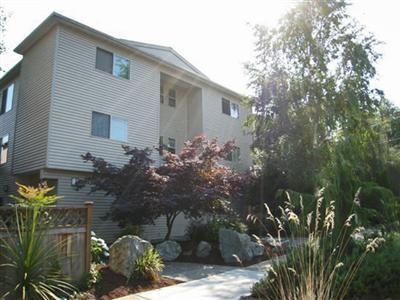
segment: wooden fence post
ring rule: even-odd
[[[85,204],[86,210],[86,233],[85,243],[86,241],[85,250],[85,270],[89,273],[91,261],[91,234],[92,220],[93,206],[93,202],[91,201],[87,201],[83,204]]]

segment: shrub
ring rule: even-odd
[[[367,256],[364,261],[349,287],[348,299],[386,299],[390,298],[395,299],[400,295],[400,233],[392,233],[385,237],[386,242],[377,250],[375,254]],[[359,256],[362,251],[362,247],[359,246],[354,248],[351,254],[345,263],[345,266],[350,265],[351,262]]]
[[[119,238],[123,236],[128,235],[140,236],[141,234],[141,229],[140,225],[126,225],[116,236],[116,238]]]
[[[46,184],[40,185],[36,188],[32,187],[28,187],[18,184],[20,197],[13,197],[17,203],[14,207],[15,209],[15,229],[12,224],[8,229],[8,237],[0,239],[1,253],[5,262],[0,266],[2,274],[7,274],[7,277],[2,279],[2,283],[6,286],[7,291],[5,295],[1,296],[7,299],[60,299],[61,296],[67,296],[74,290],[73,286],[66,282],[65,278],[61,273],[58,263],[58,247],[61,245],[48,237],[50,219],[48,215],[44,210],[44,206],[54,203],[59,197],[55,196],[46,196],[53,188],[46,187]],[[56,220],[51,220],[51,222],[56,224]]]
[[[222,228],[232,229],[241,233],[247,232],[247,228],[246,224],[241,221],[237,218],[232,217],[228,217],[224,218],[220,217],[219,218],[215,218],[210,221],[206,223],[196,222],[191,223],[186,230],[186,234],[191,240],[196,242],[205,241],[212,243],[218,243],[219,229]]]
[[[99,270],[99,266],[95,263],[91,263],[89,272],[86,272],[82,277],[77,284],[77,287],[79,291],[83,291],[83,292],[88,290],[95,284],[101,280],[101,274]],[[79,293],[76,293],[74,299],[78,297]]]
[[[164,268],[164,265],[160,256],[158,252],[153,248],[146,251],[140,256],[135,259],[134,264],[135,266],[131,277],[138,279],[151,280],[157,280],[160,278],[160,274]]]
[[[104,264],[107,262],[109,255],[109,249],[107,245],[103,239],[96,237],[96,235],[92,230],[91,235],[91,252],[92,262],[96,264]]]
[[[287,223],[291,238],[305,236],[305,243],[288,253],[286,263],[275,263],[265,278],[254,285],[252,289],[253,294],[263,299],[343,299],[350,283],[361,262],[367,253],[375,248],[380,238],[373,239],[353,262],[347,268],[340,285],[335,284],[339,269],[343,266],[343,262],[347,247],[351,239],[349,232],[353,216],[348,217],[345,223],[335,231],[335,202],[330,202],[324,210],[322,197],[317,200],[315,210],[303,217],[299,217],[293,210],[294,205],[289,202],[282,210],[281,218],[274,217],[267,206],[267,217],[277,228],[279,242],[281,234]]]

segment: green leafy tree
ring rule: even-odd
[[[313,193],[316,187],[321,184],[328,185],[332,180],[331,174],[337,175],[335,168],[346,167],[334,164],[342,154],[337,145],[352,153],[352,159],[347,161],[350,174],[360,161],[360,170],[371,162],[380,168],[371,167],[359,174],[355,172],[357,180],[373,180],[381,167],[380,162],[383,153],[378,142],[372,143],[381,132],[372,126],[381,115],[380,110],[384,93],[370,87],[370,81],[375,75],[374,64],[380,55],[373,49],[378,43],[372,35],[366,34],[364,28],[346,14],[347,2],[330,0],[324,1],[311,0],[301,2],[285,15],[276,28],[255,27],[256,44],[255,59],[246,66],[250,79],[249,85],[256,95],[250,101],[256,112],[247,120],[247,124],[253,131],[255,138],[253,146],[261,154],[263,170],[259,185],[264,185],[264,199],[273,198],[277,189],[286,188],[305,193]],[[349,191],[349,195],[355,195],[356,182]],[[346,181],[341,177],[340,183]]]
[[[3,7],[1,5],[0,7],[0,55],[6,50],[5,47],[4,38],[4,34],[6,30],[7,16]],[[1,66],[0,67],[0,71],[2,71],[3,70]]]

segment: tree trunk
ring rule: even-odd
[[[171,235],[172,231],[173,224],[176,218],[179,213],[175,213],[170,215],[168,213],[166,216],[166,220],[167,232],[164,238],[164,241],[169,240]]]

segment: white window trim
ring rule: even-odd
[[[111,75],[115,77],[120,78],[127,80],[130,80],[131,64],[131,63],[130,59],[126,57],[115,53],[115,52],[105,49],[101,47],[96,47],[96,53],[98,49],[99,49],[105,52],[112,54],[112,67],[111,72],[106,71],[96,67],[96,65],[97,61],[95,59],[95,69],[101,72],[103,72]],[[127,61],[129,66],[128,77],[128,78],[121,76],[117,75],[115,72],[115,65],[116,57],[121,58]]]
[[[92,134],[93,124],[93,119],[91,119],[91,137],[99,138],[104,139],[116,141],[121,142],[128,142],[128,135],[129,127],[129,123],[127,119],[115,116],[108,114],[102,113],[98,111],[92,111],[92,116],[94,112],[100,114],[106,115],[109,116],[109,128],[108,137],[106,137],[95,135]],[[123,139],[120,139],[113,137],[112,133],[113,121],[114,120],[123,121],[121,122],[125,123],[126,129],[126,133],[125,131],[124,135]]]
[[[15,86],[15,82],[13,82],[8,85],[8,86],[1,90],[0,97],[0,115],[4,114],[12,110],[14,105],[14,100]],[[6,91],[7,91],[7,95],[5,101],[5,109],[3,113],[1,113],[1,106],[3,105],[2,100],[3,102],[3,92]]]
[[[5,165],[8,161],[9,145],[9,134],[6,134],[0,138],[0,166],[1,166]],[[3,145],[4,145],[7,144],[7,150],[5,154],[3,152]],[[4,139],[7,138],[7,142],[4,142]],[[2,161],[4,157],[4,162],[2,162]]]
[[[240,115],[240,105],[237,103],[233,101],[227,99],[223,97],[221,99],[221,110],[222,114],[229,116],[232,118],[237,119],[239,119]],[[225,113],[223,110],[223,103],[224,101],[228,102],[229,106],[229,114]],[[236,107],[238,109],[236,110],[232,109],[232,107]],[[231,112],[236,111],[237,111],[237,114],[234,114]]]

